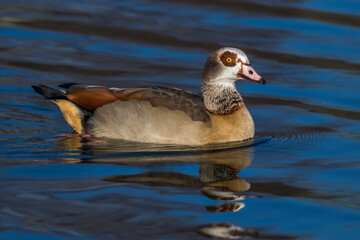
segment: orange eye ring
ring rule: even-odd
[[[231,64],[232,60],[231,58],[227,58],[226,60],[229,64],[230,62]]]

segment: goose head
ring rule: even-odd
[[[249,60],[244,52],[239,49],[235,48],[226,47],[218,50],[211,54],[208,58],[205,64],[203,72],[203,77],[202,84],[218,84],[223,85],[229,84],[234,85],[235,81],[240,80],[248,80],[260,83],[265,85],[265,80],[257,73],[251,65]]]

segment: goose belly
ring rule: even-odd
[[[97,137],[104,137],[122,139],[133,141],[158,143],[165,144],[173,144],[194,145],[203,144],[210,130],[210,122],[193,121],[185,112],[175,110],[171,110],[165,107],[153,107],[148,101],[129,100],[131,101],[117,101],[113,103],[104,105],[96,110],[93,115],[88,121],[86,125],[86,132]]]

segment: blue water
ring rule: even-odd
[[[31,1],[0,1],[0,239],[239,239],[357,239],[360,232],[360,149],[360,98],[358,93],[360,88],[360,27],[359,2],[354,0],[338,1],[285,1],[281,0],[257,1],[176,1],[62,1],[55,0],[47,2]],[[107,143],[72,135],[60,112],[52,102],[43,100],[29,85],[43,84],[55,87],[67,82],[125,87],[156,85],[176,87],[199,93],[203,63],[210,53],[223,46],[237,47],[245,51],[257,72],[267,79],[267,85],[262,86],[246,81],[238,81],[237,87],[253,117],[256,125],[256,141],[205,147],[185,147],[137,143],[107,139]]]

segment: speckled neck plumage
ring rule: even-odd
[[[202,87],[203,97],[204,101],[204,105],[207,110],[208,111],[213,114],[220,115],[224,115],[231,114],[240,109],[243,104],[243,100],[241,96],[238,92],[235,87],[225,85],[215,84],[203,84]]]

